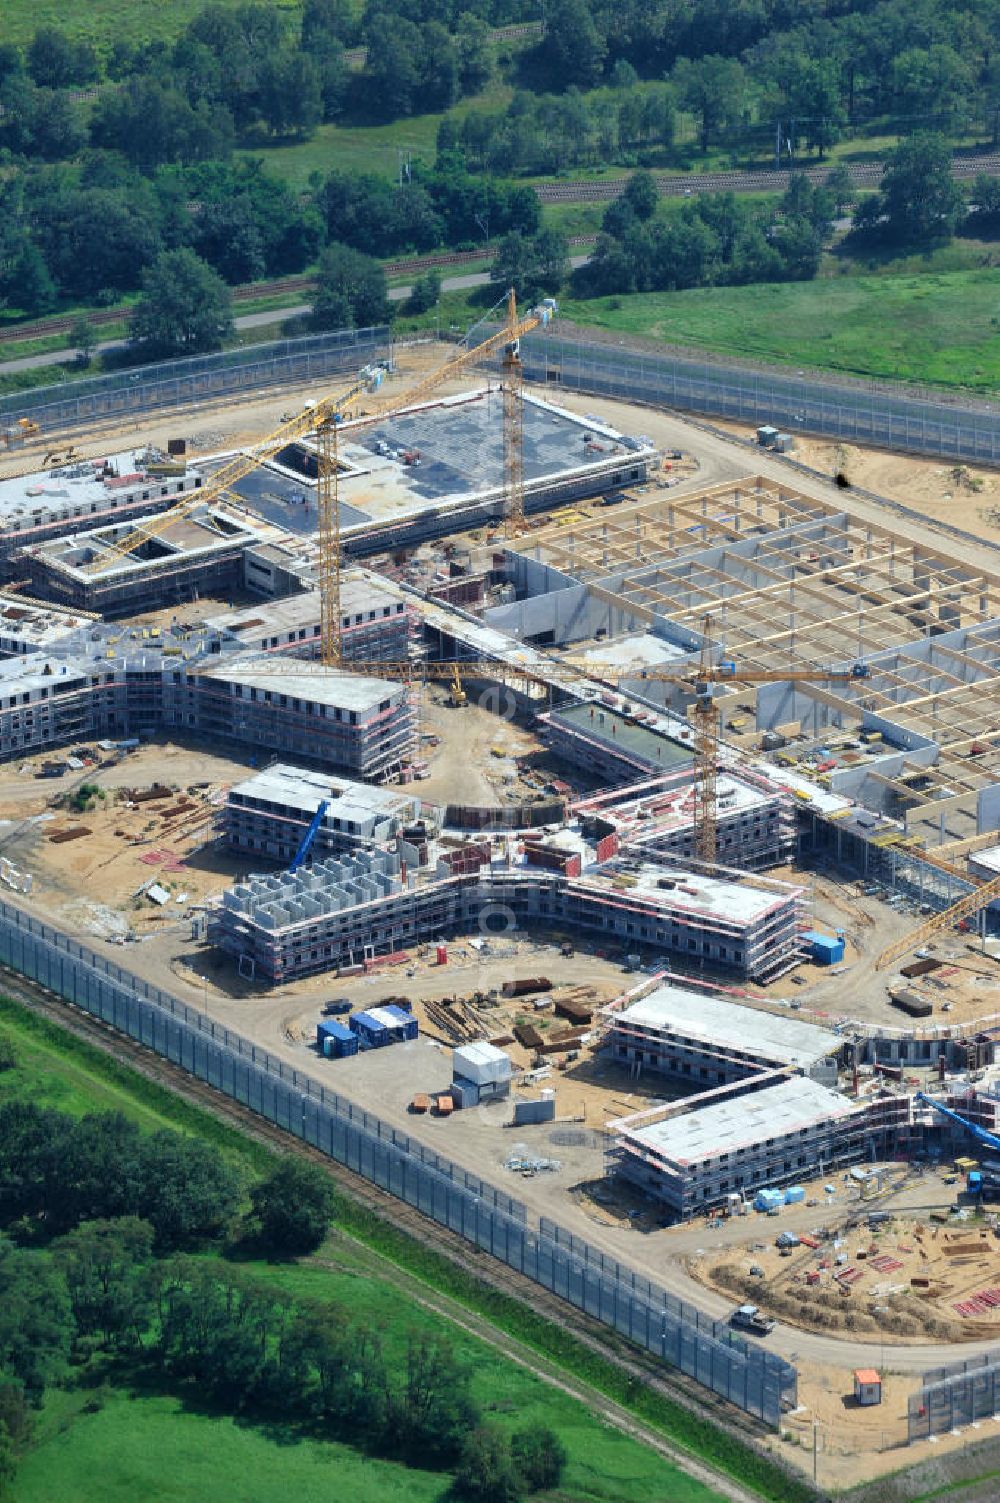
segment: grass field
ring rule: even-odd
[[[205,0],[172,0],[168,6],[156,0],[73,0],[68,5],[67,0],[4,0],[2,11],[4,41],[26,43],[39,26],[54,26],[76,38],[88,40],[99,47],[119,38],[135,42],[157,38],[172,39],[205,7]],[[302,9],[297,0],[269,0],[278,8],[296,14]],[[236,5],[240,0],[220,0],[223,5]]]
[[[113,1388],[103,1409],[89,1413],[88,1392],[50,1392],[42,1414],[37,1443],[24,1462],[11,1497],[18,1503],[59,1498],[60,1503],[107,1503],[142,1498],[144,1503],[195,1503],[210,1495],[225,1503],[267,1503],[283,1489],[306,1501],[348,1493],[360,1503],[442,1497],[445,1478],[359,1457],[354,1450],[318,1442],[302,1442],[189,1409],[166,1395],[130,1395]],[[472,1334],[454,1326],[448,1333],[457,1355],[475,1370],[475,1393],[489,1419],[512,1429],[542,1418],[558,1430],[572,1458],[558,1496],[567,1503],[717,1503],[718,1494],[691,1479],[644,1446],[594,1418],[581,1402],[552,1388]],[[0,1035],[14,1043],[18,1067],[0,1074],[0,1101],[27,1098],[77,1114],[95,1110],[120,1110],[149,1130],[167,1126],[199,1132],[228,1154],[243,1153],[251,1166],[266,1167],[270,1155],[237,1132],[15,1003],[0,998]],[[402,1357],[410,1331],[441,1332],[442,1317],[413,1298],[365,1244],[384,1242],[381,1255],[399,1254],[408,1241],[364,1212],[341,1206],[339,1224],[316,1259],[301,1265],[241,1264],[246,1270],[303,1300],[348,1302],[358,1318],[379,1327],[387,1352]],[[415,1272],[436,1288],[445,1287],[434,1252],[414,1246]],[[456,1290],[467,1277],[456,1272]]]
[[[1000,390],[1000,270],[984,270],[886,276],[848,276],[772,286],[724,287],[560,303],[562,315],[576,322],[679,344],[809,367],[982,390]]]

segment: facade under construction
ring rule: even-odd
[[[86,739],[128,739],[162,734],[208,736],[268,751],[280,757],[315,760],[358,779],[383,779],[398,772],[413,749],[413,710],[408,692],[398,683],[325,668],[318,663],[242,649],[234,633],[207,627],[115,627],[26,605],[22,622],[9,621],[4,641],[15,652],[22,640],[30,650],[0,662],[0,758],[7,759]],[[394,600],[373,593],[365,597],[378,618],[365,628],[385,627],[378,644],[394,653],[407,619]],[[256,622],[259,629],[272,625],[263,606]],[[312,650],[308,636],[302,650]]]
[[[842,1042],[836,1035],[807,1022],[740,1004],[733,998],[681,978],[669,978],[649,994],[626,1005],[613,1005],[606,1014],[608,1026],[604,1047],[610,1059],[627,1066],[636,1078],[647,1073],[667,1077],[691,1089],[703,1090],[760,1075],[765,1070],[784,1069],[800,1073],[826,1086],[836,1086]]]
[[[420,800],[394,789],[333,778],[326,773],[278,763],[229,789],[224,812],[224,833],[230,847],[258,858],[267,857],[286,865],[292,860],[322,803],[327,806],[314,836],[312,854],[314,862],[323,855],[362,850],[391,841],[420,818]]]
[[[869,1158],[896,1154],[910,1121],[910,1098],[886,1094],[859,1103],[807,1077],[774,1071],[608,1123],[613,1139],[611,1167],[624,1179],[665,1205],[679,1219],[737,1200],[749,1199],[760,1188],[787,1185]]]
[[[582,929],[633,951],[672,952],[689,967],[765,980],[792,967],[800,957],[802,889],[760,879],[681,873],[665,878],[662,867],[625,871],[613,863],[580,875],[490,864],[487,847],[477,868],[452,874],[446,863],[415,878],[421,855],[417,847],[401,839],[394,854],[355,855],[351,881],[345,881],[343,862],[324,862],[291,875],[254,877],[226,892],[218,918],[218,942],[250,973],[276,983],[397,952],[413,944],[470,931],[501,934],[513,928]],[[367,886],[368,862],[375,862],[379,878],[391,873],[396,885],[384,889]]]

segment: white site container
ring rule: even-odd
[[[481,1086],[500,1083],[510,1080],[512,1072],[511,1060],[503,1050],[487,1043],[474,1043],[453,1049],[453,1074]]]

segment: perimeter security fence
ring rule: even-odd
[[[922,1387],[908,1400],[908,1444],[983,1420],[1000,1416],[1000,1348],[924,1373]]]
[[[783,1410],[796,1404],[797,1373],[795,1367],[635,1273],[546,1219],[533,1226],[525,1205],[458,1166],[254,1044],[5,901],[0,901],[0,962],[69,1001],[342,1164],[614,1330],[771,1427],[778,1427]]]
[[[984,403],[959,404],[903,394],[805,372],[784,374],[773,368],[756,369],[707,357],[646,352],[565,332],[565,325],[523,338],[521,345],[525,376],[532,381],[746,423],[750,428],[766,423],[793,434],[800,431],[896,450],[960,461],[996,463],[1000,458],[1000,408]]]
[[[387,325],[370,328],[343,330],[200,357],[165,362],[82,381],[41,388],[0,398],[0,428],[9,428],[20,418],[27,418],[49,433],[87,421],[96,422],[318,379],[357,368],[374,360],[390,358],[392,333]]]

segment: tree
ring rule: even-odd
[[[74,1330],[72,1315],[65,1283],[47,1258],[15,1247],[5,1239],[0,1239],[0,1371],[10,1375],[22,1384],[29,1399],[34,1403],[40,1399],[46,1386],[62,1374],[69,1356]]]
[[[235,1218],[244,1189],[241,1174],[203,1142],[165,1129],[142,1140],[142,1186],[135,1208],[154,1228],[157,1251],[196,1247],[225,1234]],[[167,252],[150,272],[144,297],[135,317],[145,305],[154,307],[152,323],[154,343],[157,324],[162,317],[172,317],[181,352],[194,353],[217,346],[232,327],[230,293],[221,280],[189,251]]]
[[[17,1054],[12,1041],[9,1037],[0,1035],[0,1073],[17,1068],[18,1064]]]
[[[460,90],[463,95],[476,93],[483,89],[493,75],[496,62],[490,29],[486,21],[470,11],[464,11],[457,17],[454,36],[458,62],[458,77]]]
[[[570,85],[588,88],[596,84],[602,73],[608,45],[596,26],[590,7],[582,0],[552,0],[546,8],[545,34],[539,49],[540,62],[556,87],[565,88]]]
[[[974,233],[985,232],[1000,222],[1000,178],[980,173],[974,180],[969,196],[969,224]]]
[[[533,1492],[553,1489],[558,1486],[568,1458],[567,1452],[555,1432],[543,1425],[537,1424],[513,1434],[511,1441],[511,1449],[514,1465],[526,1491]]]
[[[385,274],[379,261],[334,241],[322,254],[317,273],[317,290],[314,298],[312,320],[315,328],[360,327],[380,324],[385,321],[388,311]],[[348,321],[344,321],[344,313],[350,314]]]
[[[848,207],[854,203],[857,195],[848,168],[842,164],[833,168],[827,175],[825,181],[825,187],[833,197],[835,209],[838,214],[843,214]]]
[[[261,1246],[269,1257],[286,1257],[304,1255],[315,1251],[323,1242],[333,1217],[335,1195],[329,1176],[319,1166],[291,1156],[282,1161],[270,1176],[251,1190],[252,1217]]]
[[[741,64],[734,59],[710,54],[695,60],[681,57],[671,75],[684,105],[698,117],[701,148],[704,153],[718,133],[737,122],[743,110],[747,84],[746,75]]]
[[[165,162],[189,163],[226,157],[233,145],[233,119],[225,108],[202,100],[192,105],[179,90],[156,78],[133,78],[126,89],[103,94],[95,107],[91,125],[91,135],[94,145],[121,152],[131,162],[147,172]]]
[[[323,86],[320,73],[312,58],[302,53],[279,52],[263,60],[258,73],[258,109],[269,131],[276,136],[294,134],[305,138],[312,133],[324,114]]]
[[[96,55],[89,43],[73,41],[54,27],[41,27],[35,33],[27,53],[28,70],[36,85],[55,89],[88,84],[97,77]]]
[[[19,1455],[27,1446],[33,1433],[33,1417],[23,1386],[18,1380],[0,1373],[0,1496],[4,1495],[7,1486],[15,1474]]]
[[[440,297],[442,281],[441,273],[434,268],[415,279],[405,306],[405,311],[410,315],[418,315],[428,311],[436,305]]]
[[[64,1276],[78,1333],[83,1336],[98,1336],[105,1347],[137,1348],[152,1316],[153,1304],[149,1265],[152,1257],[153,1229],[149,1223],[132,1216],[114,1220],[86,1221],[55,1244],[55,1261]]]
[[[547,229],[533,236],[527,236],[516,230],[503,237],[498,244],[490,271],[490,281],[504,289],[513,287],[519,301],[528,304],[536,303],[543,294],[557,294],[569,274],[569,261],[566,240],[558,231]]]
[[[26,242],[19,258],[13,279],[14,295],[23,312],[34,314],[43,314],[51,311],[58,301],[58,291],[42,254],[34,244]]]
[[[409,1341],[402,1381],[391,1390],[386,1421],[386,1440],[389,1447],[408,1459],[426,1466],[448,1465],[459,1456],[464,1438],[478,1421],[478,1412],[471,1396],[469,1372],[457,1362],[449,1343],[421,1335]]]
[[[622,201],[628,205],[637,220],[644,222],[650,220],[655,214],[659,201],[659,191],[652,173],[643,169],[632,174],[622,195]]]
[[[233,328],[231,295],[223,280],[190,250],[182,248],[162,253],[143,276],[143,295],[131,319],[130,339],[150,354],[162,356],[195,354],[218,350]]]
[[[495,1427],[483,1425],[472,1431],[465,1439],[455,1477],[455,1490],[458,1496],[473,1503],[517,1503],[522,1491],[512,1455],[511,1444],[507,1437]]]
[[[371,99],[378,101],[378,118],[412,115],[421,79],[424,48],[419,26],[400,17],[375,16],[367,25],[367,51],[366,72]]]
[[[86,316],[80,315],[73,323],[69,332],[69,345],[76,350],[77,363],[84,368],[90,365],[94,350],[97,344],[97,334]]]
[[[949,144],[942,135],[919,131],[887,155],[878,201],[883,236],[890,241],[903,244],[919,244],[952,236],[963,202],[962,192],[951,176],[951,153]]]

